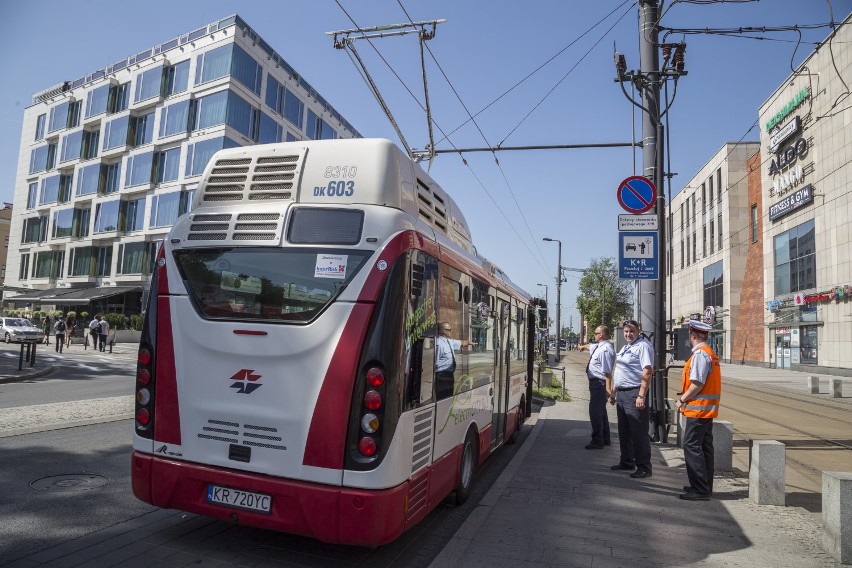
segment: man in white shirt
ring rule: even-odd
[[[438,400],[454,395],[454,374],[456,367],[455,351],[460,351],[462,345],[461,341],[449,338],[452,331],[451,325],[447,321],[439,324],[438,328],[439,334],[436,338],[436,357],[435,370],[437,393]]]
[[[602,325],[595,328],[595,339],[597,343],[580,346],[579,350],[590,350],[590,358],[586,368],[586,372],[589,383],[590,398],[589,403],[589,413],[592,430],[592,441],[584,447],[587,449],[601,449],[611,444],[609,420],[607,415],[606,404],[612,393],[612,373],[615,357],[615,353],[610,340],[610,332],[608,326]]]
[[[106,343],[109,330],[109,325],[107,321],[106,317],[102,317],[99,326],[99,349],[101,352],[105,351]]]

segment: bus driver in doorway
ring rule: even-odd
[[[451,338],[452,330],[450,323],[446,322],[441,322],[438,327],[439,336],[436,339],[436,365],[435,365],[437,389],[437,397],[439,400],[452,396],[454,389],[454,375],[456,367],[456,359],[455,352],[459,352],[462,347],[462,342]]]

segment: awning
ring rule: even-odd
[[[14,297],[6,298],[10,301],[21,302],[36,302],[50,304],[75,305],[86,305],[95,300],[131,292],[142,292],[142,286],[116,286],[111,287],[67,288],[55,288],[43,290],[31,290]]]

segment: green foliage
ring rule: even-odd
[[[53,310],[49,312],[49,315],[53,318],[59,318],[64,316],[64,312],[61,310]]]
[[[144,316],[140,315],[130,315],[130,329],[134,331],[141,331],[143,327]]]
[[[89,312],[83,311],[81,312],[80,313],[80,318],[85,321],[88,322],[90,318],[88,317],[90,316]]]
[[[598,325],[605,324],[613,331],[616,324],[629,315],[632,308],[632,288],[631,281],[619,279],[614,260],[611,256],[599,259],[595,259],[585,271],[579,285],[580,294],[576,300],[577,308],[589,323],[589,330],[590,334]],[[581,338],[581,342],[587,342],[591,338]]]
[[[73,316],[75,319],[77,314],[76,311],[68,311],[66,315],[68,316],[66,317],[72,318]]]
[[[119,313],[109,313],[102,316],[109,324],[111,330],[115,330],[124,329],[127,327],[126,322],[127,318],[123,314]]]

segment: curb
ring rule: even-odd
[[[44,368],[23,374],[19,375],[0,375],[0,384],[12,383],[24,381],[30,379],[37,378],[49,374],[55,369],[55,365],[51,364]]]

